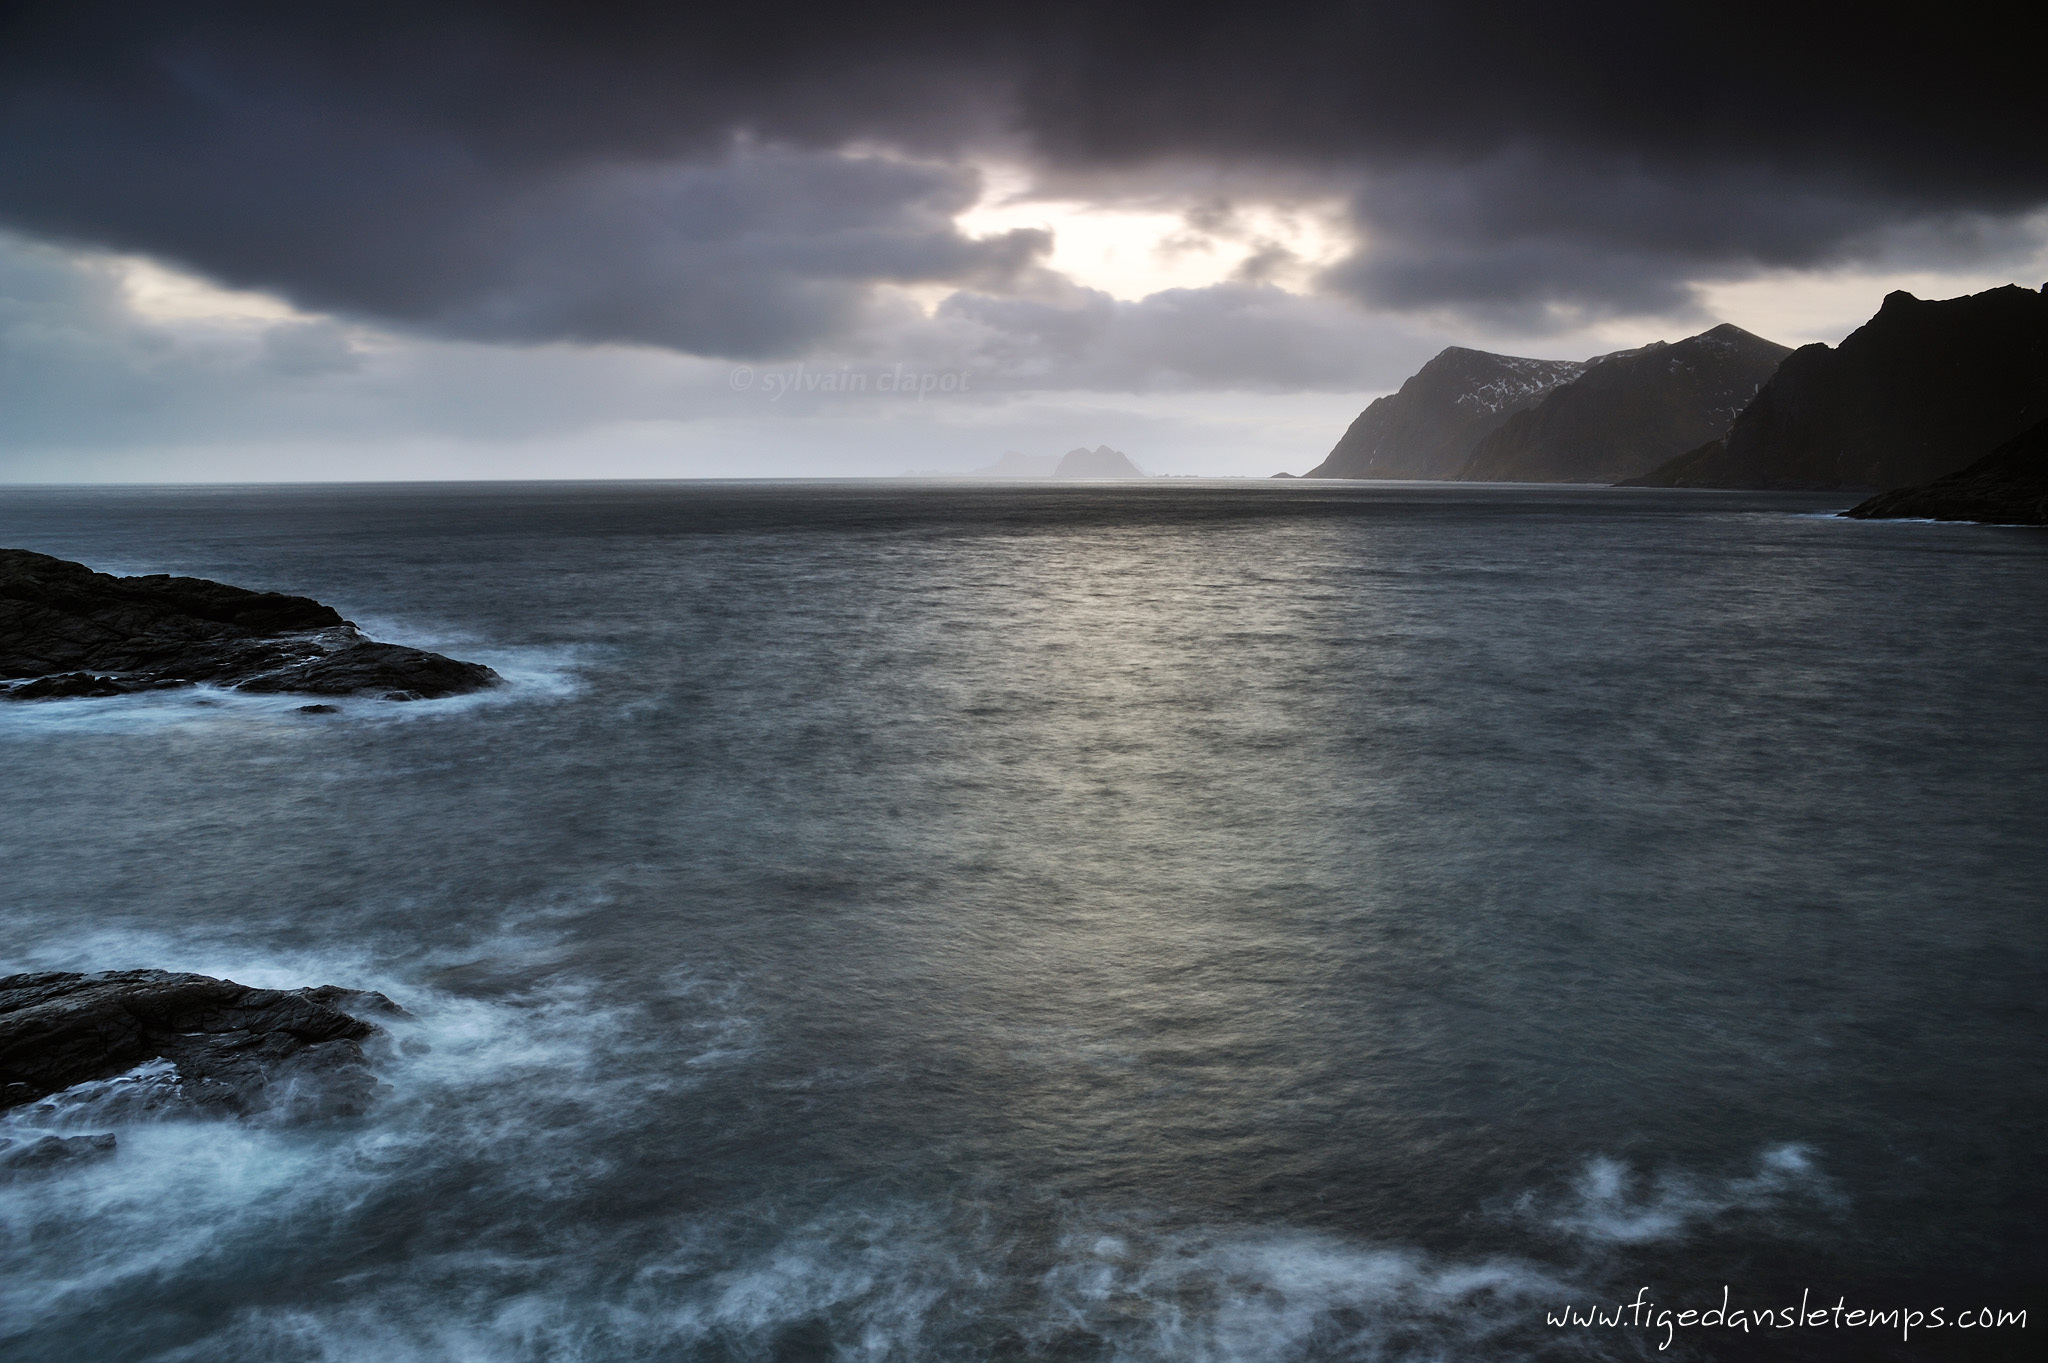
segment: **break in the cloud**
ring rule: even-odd
[[[1733,5],[1697,10],[1607,4],[1098,5],[681,7],[654,3],[466,3],[450,0],[283,6],[191,0],[84,0],[9,7],[0,46],[0,215],[20,229],[164,256],[234,285],[271,289],[303,305],[459,336],[642,342],[703,354],[790,354],[855,328],[868,285],[914,283],[1003,290],[1048,244],[1027,230],[975,240],[953,222],[977,197],[969,162],[1004,149],[1055,175],[1123,173],[1172,162],[1302,177],[1348,195],[1359,247],[1330,283],[1382,308],[1659,312],[1683,305],[1688,281],[1740,269],[1838,262],[1873,233],[1906,221],[2022,214],[2048,197],[2048,160],[2024,106],[2035,77],[2028,54],[1958,18],[1842,22],[1835,7]]]
[[[1438,338],[1363,330],[1340,309],[1266,288],[1231,286],[1121,302],[1097,291],[1052,311],[1065,325],[1038,335],[1033,316],[1001,326],[944,309],[937,320],[902,305],[900,337],[876,324],[882,351],[745,367],[649,347],[490,344],[415,336],[294,312],[261,295],[228,295],[141,261],[0,237],[0,478],[595,476],[894,474],[913,468],[966,471],[1014,444],[1056,452],[1088,439],[1123,441],[1159,472],[1250,472],[1291,460],[1349,418],[1355,375],[1394,382],[1411,353]],[[1277,329],[1289,337],[1329,331],[1331,351],[1274,356],[1265,392],[1206,381],[1248,368],[1231,354],[1205,355],[1184,316],[1215,312],[1215,334],[1240,331],[1250,346]],[[858,392],[818,380],[851,373],[865,376]],[[1233,389],[1206,399],[1190,393],[1197,387]],[[883,383],[900,372],[928,383]]]
[[[110,448],[126,441],[544,440],[571,430],[690,430],[710,442],[752,430],[719,380],[731,365],[908,366],[975,376],[942,419],[836,415],[832,396],[792,391],[778,408],[839,431],[880,422],[876,450],[958,435],[977,463],[1027,429],[1080,444],[1107,438],[1101,394],[1165,421],[1146,395],[1328,393],[1382,391],[1447,340],[1578,355],[1730,319],[1789,341],[1839,333],[1873,306],[1888,277],[1947,276],[1955,292],[2041,260],[2048,157],[2032,128],[2030,50],[1959,18],[1841,22],[1834,7],[1754,6],[1074,3],[732,7],[552,0],[367,0],[282,6],[246,0],[77,0],[0,8],[0,306],[6,310],[0,438],[16,449]],[[1826,286],[1842,296],[1824,319],[1779,301]],[[252,293],[227,317],[205,282]],[[183,287],[201,302],[182,316],[165,301]],[[937,464],[927,446],[888,464]]]

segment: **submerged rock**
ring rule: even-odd
[[[434,698],[478,691],[503,682],[491,668],[400,645],[372,641],[331,608],[309,598],[249,590],[201,579],[156,575],[122,578],[96,572],[84,565],[25,550],[0,549],[0,679],[0,699],[27,700],[110,696],[204,682],[254,692],[330,695],[370,694],[396,700]]]
[[[117,1138],[112,1132],[88,1135],[72,1136],[43,1135],[40,1139],[17,1141],[0,1138],[0,1183],[37,1175],[56,1168],[94,1161],[112,1155],[117,1147]]]
[[[367,1109],[378,1088],[360,1043],[382,1032],[361,1014],[404,1016],[403,1010],[381,994],[329,986],[288,991],[257,989],[214,977],[144,969],[85,974],[57,972],[0,977],[0,1111],[31,1103],[94,1081],[114,1079],[156,1061],[169,1062],[171,1083],[155,1086],[149,1106],[171,1105],[232,1115],[267,1113],[289,1120],[355,1115]]]

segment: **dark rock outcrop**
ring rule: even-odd
[[[160,575],[120,578],[72,562],[24,550],[0,549],[0,676],[17,684],[0,683],[0,699],[26,700],[105,696],[204,682],[254,692],[297,692],[320,695],[377,694],[401,701],[474,692],[502,681],[490,668],[413,648],[369,640],[333,609],[305,597],[253,591],[200,579]]]
[[[2043,420],[1958,472],[1917,487],[1903,488],[1880,494],[1840,514],[1859,519],[1887,518],[1985,522],[1999,524],[2048,526],[2048,420]]]
[[[1053,474],[1054,478],[1071,479],[1114,478],[1137,478],[1146,476],[1127,456],[1106,446],[1099,446],[1092,450],[1078,448],[1070,451],[1062,457]]]
[[[1644,474],[1674,456],[1723,433],[1792,350],[1728,323],[1675,343],[1660,343],[1595,359],[1582,375],[1554,389],[1532,408],[1514,414],[1477,444],[1468,463],[1457,474],[1459,480],[1610,483]]]
[[[1394,393],[1375,400],[1354,421],[1324,461],[1304,476],[1312,478],[1446,479],[1454,477],[1467,464],[1479,442],[1515,414],[1534,406],[1553,390],[1586,372],[1587,362],[1536,360],[1450,346],[1433,358]]]
[[[173,1083],[158,1088],[153,1103],[238,1116],[265,1112],[291,1120],[360,1114],[378,1089],[360,1044],[381,1030],[359,1014],[404,1016],[384,995],[329,986],[289,991],[256,989],[203,975],[128,969],[94,974],[55,972],[0,977],[0,1111],[24,1105],[93,1081],[108,1080],[159,1059],[176,1068]]]
[[[2013,285],[1955,299],[1928,302],[1901,291],[1888,295],[1876,316],[1834,348],[1812,344],[1792,353],[1720,440],[1702,443],[1628,483],[1635,486],[1807,490],[1878,489],[1923,485],[1954,472],[2048,416],[2048,296]]]

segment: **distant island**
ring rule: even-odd
[[[1101,444],[1094,449],[1076,448],[1061,456],[1035,456],[1009,450],[993,463],[973,470],[964,476],[978,478],[1035,479],[1112,479],[1141,478],[1149,476],[1122,452]]]
[[[1126,455],[1102,444],[1091,450],[1079,448],[1068,451],[1061,459],[1052,476],[1061,479],[1103,479],[1138,478],[1146,476]]]
[[[306,597],[245,589],[203,579],[162,575],[115,577],[71,561],[22,549],[0,549],[0,700],[20,701],[111,696],[207,683],[249,692],[327,696],[374,695],[399,702],[469,693],[503,683],[493,669],[415,648],[370,640],[332,608]]]

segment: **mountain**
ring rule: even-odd
[[[1613,482],[1641,475],[1675,456],[1723,433],[1792,350],[1725,323],[1675,343],[1659,343],[1594,359],[1582,375],[1554,389],[1532,408],[1514,414],[1478,443],[1468,463],[1455,476],[1462,480],[1525,482]]]
[[[1146,476],[1125,455],[1106,446],[1099,446],[1092,451],[1082,448],[1072,450],[1062,457],[1052,475],[1057,478],[1074,479],[1119,478],[1138,478]]]
[[[1585,372],[1586,364],[1578,361],[1549,361],[1501,355],[1454,346],[1443,350],[1406,381],[1396,393],[1376,399],[1356,419],[1323,462],[1304,476],[1312,478],[1445,479],[1457,475],[1479,441],[1513,414],[1536,404],[1551,390]]]
[[[2048,525],[2048,420],[2034,425],[1960,471],[1921,486],[1899,489],[1878,495],[1841,514],[1855,519],[1898,518],[1986,522],[2000,524]]]
[[[1721,439],[1703,444],[1634,480],[1635,485],[1764,489],[1879,489],[1918,486],[1952,473],[2048,416],[2048,293],[2010,286],[1942,301],[1921,300],[1903,291],[1889,294],[1875,316],[1836,347],[1809,345],[1792,354]]]

